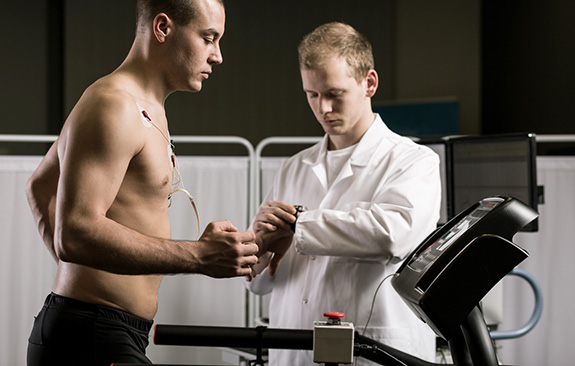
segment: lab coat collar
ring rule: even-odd
[[[373,152],[379,147],[382,142],[382,137],[392,133],[382,120],[379,114],[376,114],[375,120],[358,143],[350,159],[350,164],[357,166],[364,166],[368,165],[373,156]],[[323,164],[328,147],[328,136],[326,133],[321,142],[317,144],[315,148],[311,150],[309,155],[303,159],[303,163],[314,166],[316,165]]]

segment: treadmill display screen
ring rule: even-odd
[[[489,212],[501,203],[504,199],[492,199],[490,200],[481,201],[479,206],[461,220],[458,224],[454,226],[436,241],[430,245],[423,251],[419,254],[413,257],[408,264],[409,267],[415,271],[420,272],[424,270],[432,263],[453,243],[466,231],[470,228]]]

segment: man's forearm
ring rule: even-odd
[[[106,218],[101,218],[90,223],[90,227],[84,226],[75,229],[71,227],[57,231],[55,244],[57,256],[63,261],[74,263],[117,274],[134,275],[194,273],[220,278],[248,275],[257,260],[255,256],[257,249],[252,232],[236,232],[230,222],[217,222],[208,224],[199,241],[177,241],[145,235]]]
[[[46,191],[47,185],[42,185],[42,187],[43,191],[38,191],[37,187],[41,184],[34,182],[29,182],[26,188],[27,199],[37,226],[39,232],[46,247],[57,263],[59,260],[54,247],[54,233],[55,211],[55,203],[56,199],[55,192],[55,187],[51,190],[53,194],[49,191]]]

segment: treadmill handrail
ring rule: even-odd
[[[533,329],[541,317],[543,306],[543,297],[541,288],[535,278],[528,272],[519,268],[515,268],[507,275],[512,275],[517,276],[527,281],[533,290],[535,298],[535,303],[534,310],[529,320],[521,327],[515,330],[501,331],[491,331],[490,333],[492,340],[498,340],[518,338],[525,335]]]

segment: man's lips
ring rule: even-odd
[[[322,119],[322,123],[325,124],[332,124],[338,121],[337,119]]]

